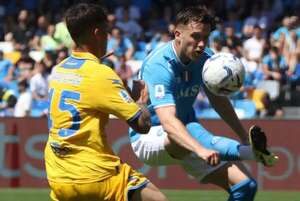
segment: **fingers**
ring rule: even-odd
[[[214,166],[218,165],[220,162],[220,157],[218,152],[212,152],[209,156],[206,161],[209,165]]]

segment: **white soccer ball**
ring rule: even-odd
[[[235,92],[237,92],[243,84],[245,76],[245,69],[241,61],[231,53],[216,53],[206,61],[203,67],[202,76],[203,81],[206,86],[213,94],[221,96],[228,96]]]

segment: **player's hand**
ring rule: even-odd
[[[133,100],[140,104],[147,104],[149,98],[147,85],[146,84],[143,80],[133,80],[133,84],[131,93]]]
[[[216,166],[217,165],[220,163],[220,157],[219,152],[216,152],[218,151],[207,149],[203,149],[205,150],[202,150],[200,154],[198,154],[202,159],[206,161],[206,163],[212,166]]]

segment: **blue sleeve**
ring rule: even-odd
[[[268,55],[266,56],[264,56],[262,60],[262,63],[268,65],[269,66],[270,59]]]
[[[147,85],[149,93],[149,97],[151,102],[151,105],[155,108],[166,105],[175,105],[174,88],[173,79],[174,76],[171,70],[167,67],[160,63],[150,64],[145,64],[143,67],[142,78],[145,82]]]
[[[288,65],[284,56],[281,56],[280,60],[280,64],[279,65],[281,69],[287,69],[288,67]]]
[[[109,39],[107,43],[107,52],[114,50],[113,49],[113,45],[114,41],[111,39]]]
[[[272,37],[276,40],[278,40],[280,38],[281,34],[284,34],[285,36],[289,34],[289,32],[287,28],[283,26],[282,26],[276,30],[272,35]]]
[[[128,49],[133,47],[133,45],[129,38],[124,38],[124,43],[126,48]]]
[[[282,30],[282,28],[277,29],[272,35],[272,39],[273,38],[276,40],[278,40],[280,37]]]

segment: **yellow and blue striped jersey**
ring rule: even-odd
[[[112,69],[104,65],[100,64],[99,60],[92,54],[84,52],[73,52],[72,55],[63,61],[55,67],[50,77],[49,86],[49,115],[48,119],[49,131],[49,138],[45,150],[45,157],[47,176],[50,181],[57,182],[65,182],[86,183],[103,180],[116,173],[116,169],[120,163],[120,159],[113,152],[106,139],[105,127],[108,122],[109,114],[113,114],[119,118],[127,121],[131,121],[138,117],[141,112],[138,106],[130,97],[125,89],[121,80]]]

